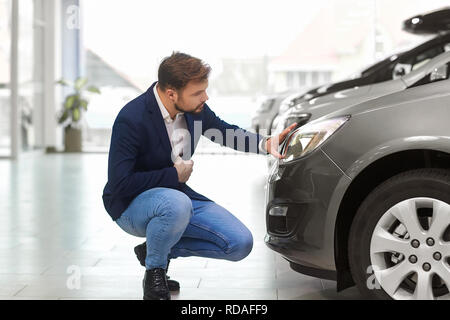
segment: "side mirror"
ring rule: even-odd
[[[393,73],[393,79],[395,80],[402,77],[407,74],[411,72],[412,68],[412,65],[398,63],[395,67]]]
[[[448,64],[446,64],[434,69],[430,75],[430,82],[436,82],[434,81],[444,80],[448,79],[448,70],[449,72]]]

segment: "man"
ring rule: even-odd
[[[243,152],[269,153],[281,159],[277,150],[279,141],[283,141],[295,125],[287,129],[278,137],[266,138],[231,125],[218,118],[206,103],[208,99],[207,91],[210,67],[198,59],[182,53],[176,52],[161,62],[158,73],[158,82],[153,84],[146,92],[127,104],[119,113],[113,126],[108,165],[108,181],[104,189],[103,198],[105,208],[112,218],[125,232],[138,237],[146,237],[146,243],[136,247],[135,252],[141,264],[146,267],[143,283],[144,299],[170,300],[170,291],[179,290],[179,283],[166,276],[169,261],[178,257],[197,256],[238,261],[246,257],[252,249],[253,241],[251,233],[238,219],[225,209],[192,189],[186,184],[193,170],[194,163],[190,159],[202,134],[216,142]]]

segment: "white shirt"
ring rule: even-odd
[[[160,98],[155,85],[154,88],[154,93],[159,107],[164,120],[168,135],[172,148],[172,153],[173,159],[177,159],[179,157],[183,157],[183,150],[189,150],[190,144],[190,140],[189,133],[184,113],[178,113],[173,121],[165,107],[162,102]],[[185,155],[186,159],[189,155]]]
[[[189,136],[190,134],[188,130],[186,120],[183,113],[178,113],[173,121],[165,107],[162,102],[157,90],[157,86],[155,85],[153,90],[159,107],[164,120],[169,138],[172,148],[172,155],[173,159],[178,159],[176,158],[181,157],[186,160],[188,155],[183,156],[183,150],[190,150],[190,138]],[[267,152],[263,143],[267,140],[261,139],[259,146],[259,150],[264,154]]]

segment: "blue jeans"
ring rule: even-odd
[[[147,249],[147,254],[145,262],[147,270],[154,268],[167,268],[168,259],[193,256],[238,261],[243,259],[251,252],[253,245],[253,238],[251,232],[234,216],[224,208],[211,201],[192,200],[186,195],[178,190],[166,188],[155,188],[146,191],[136,197],[116,222],[126,233],[139,237],[146,237]]]

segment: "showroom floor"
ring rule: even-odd
[[[107,154],[66,155],[60,154],[45,155],[38,152],[24,154],[19,163],[0,159],[0,285],[0,299],[142,299],[142,280],[145,269],[139,265],[133,252],[133,247],[144,240],[126,234],[110,219],[103,207],[101,196],[107,173]],[[210,259],[194,258],[181,258],[171,261],[169,275],[181,283],[181,291],[173,299],[352,299],[361,298],[354,287],[338,294],[333,281],[325,281],[302,275],[290,270],[288,263],[266,247],[263,241],[265,230],[264,203],[264,186],[267,170],[264,156],[243,155],[196,155],[193,175],[190,180],[189,185],[231,211],[247,225],[254,235],[254,249],[246,259],[238,263]]]

